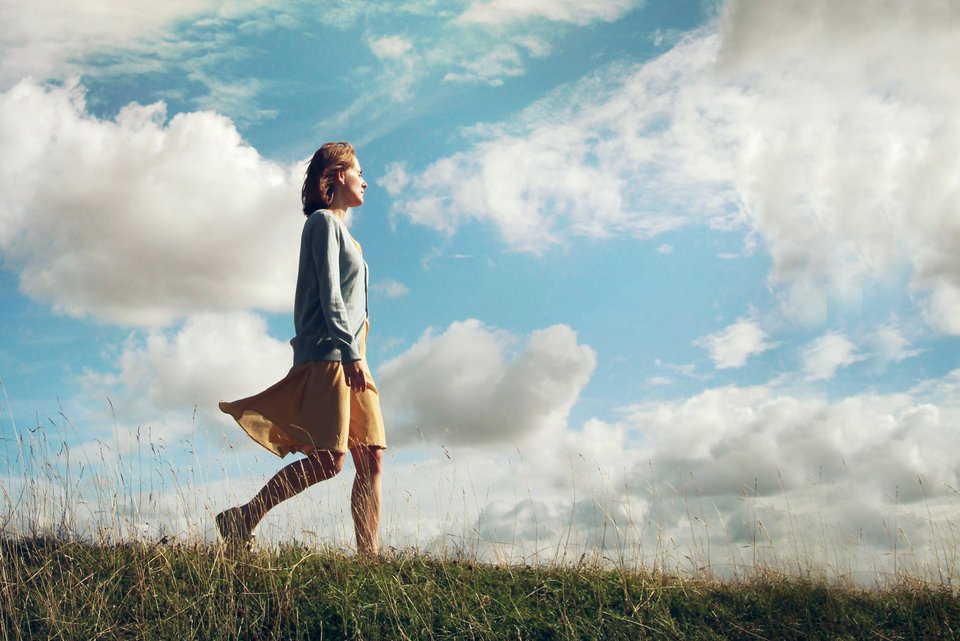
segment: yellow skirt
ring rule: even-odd
[[[233,417],[244,431],[255,441],[268,450],[281,457],[291,452],[311,453],[317,449],[343,453],[354,447],[366,446],[386,448],[385,433],[378,391],[367,371],[366,391],[356,393],[347,384],[340,361],[308,361],[294,366],[282,380],[257,395],[231,402],[219,402],[219,409]]]

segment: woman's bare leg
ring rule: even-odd
[[[356,474],[351,495],[351,503],[358,553],[362,555],[375,555],[379,553],[379,527],[381,504],[381,477],[383,458],[383,449],[364,446],[350,449],[356,468]]]
[[[328,451],[316,451],[302,459],[293,462],[283,468],[269,480],[250,502],[240,507],[249,532],[254,529],[267,512],[280,503],[302,492],[314,484],[333,477],[342,470],[346,454]]]

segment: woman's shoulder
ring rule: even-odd
[[[318,209],[313,212],[307,216],[307,222],[319,219],[335,219],[333,213],[328,209]]]
[[[318,209],[308,216],[305,225],[305,229],[315,229],[332,230],[339,233],[340,227],[339,221],[333,213],[326,209]]]

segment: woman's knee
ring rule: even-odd
[[[383,449],[374,447],[359,447],[353,449],[352,453],[357,470],[357,474],[364,477],[373,478],[379,477],[382,471],[383,463]]]
[[[343,468],[345,461],[345,454],[337,452],[322,450],[316,450],[307,455],[314,465],[319,465],[325,472],[324,476],[329,478],[338,474]]]

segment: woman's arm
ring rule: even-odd
[[[312,243],[321,303],[328,333],[338,343],[343,363],[360,361],[361,355],[355,338],[349,327],[348,312],[342,296],[340,284],[340,255],[343,238],[339,223],[327,214],[318,211],[314,216],[322,217],[317,222]]]

